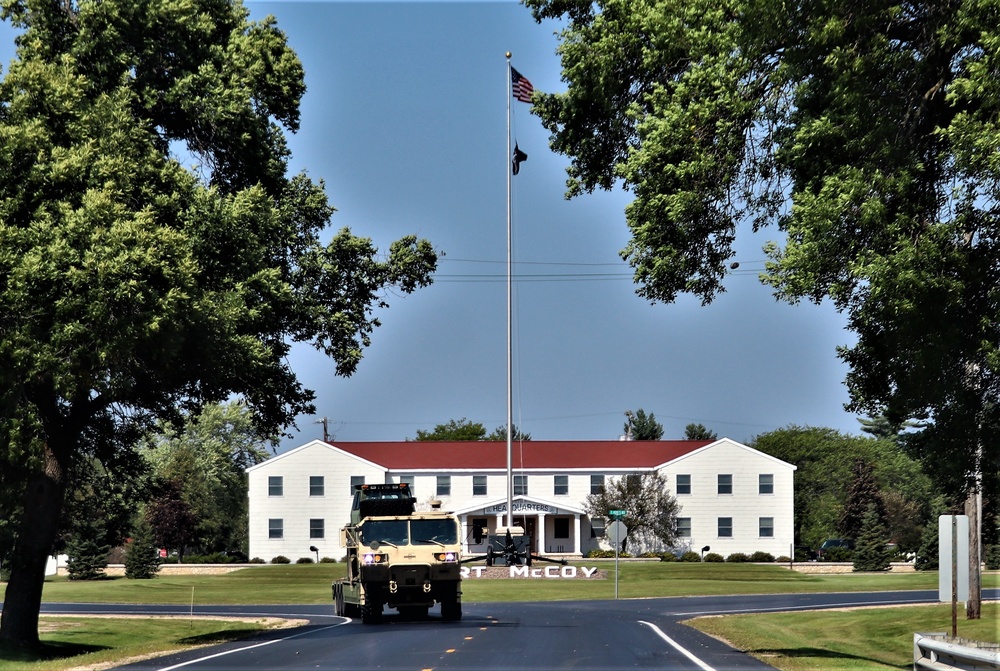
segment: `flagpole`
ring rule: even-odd
[[[511,54],[508,50],[506,54],[507,64],[507,75],[505,84],[507,104],[507,139],[506,172],[507,177],[506,232],[507,240],[506,285],[507,329],[507,434],[506,438],[507,476],[507,528],[513,527],[513,499],[512,456],[513,428],[512,420],[513,410],[512,355],[512,210],[511,189],[512,185],[511,148],[511,103],[512,91]]]

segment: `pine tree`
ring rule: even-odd
[[[146,521],[141,521],[132,540],[127,547],[124,560],[125,566],[125,577],[129,579],[151,579],[157,575],[161,562],[158,549],[154,541],[152,529]]]
[[[75,535],[67,545],[66,551],[68,556],[67,568],[70,580],[97,580],[106,577],[104,573],[111,546],[103,541],[104,535],[102,525],[95,521],[86,521],[78,524]]]
[[[879,517],[877,506],[873,503],[868,506],[863,519],[860,534],[856,542],[853,567],[853,571],[886,571],[890,565],[890,550],[886,547],[887,535],[885,526]]]
[[[852,480],[849,486],[846,499],[837,526],[843,538],[858,540],[862,531],[864,518],[870,505],[874,505],[880,523],[884,523],[885,517],[885,507],[879,487],[874,474],[874,466],[864,458],[856,458],[852,466]]]

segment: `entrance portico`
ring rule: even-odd
[[[556,503],[527,496],[518,496],[513,499],[513,518],[515,526],[521,526],[532,539],[532,552],[542,555],[549,554],[582,554],[581,534],[582,520],[587,515],[584,510],[560,502]],[[454,511],[460,519],[468,551],[473,554],[486,552],[486,536],[507,525],[507,499],[497,499]],[[486,528],[486,534],[480,534],[482,528]]]

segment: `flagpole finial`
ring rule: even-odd
[[[506,58],[509,59],[510,59],[512,55],[511,52],[507,51],[506,54]]]

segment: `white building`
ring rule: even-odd
[[[580,556],[595,548],[608,547],[606,539],[595,536],[584,508],[586,497],[612,478],[656,470],[665,476],[680,506],[678,529],[681,543],[699,552],[705,545],[724,556],[737,552],[765,551],[777,556],[791,554],[793,543],[793,484],[794,466],[729,439],[711,441],[527,441],[513,445],[514,522],[525,527],[533,539],[534,551],[539,554]],[[354,484],[409,482],[419,509],[427,509],[430,499],[442,500],[443,508],[459,514],[469,553],[485,552],[485,542],[477,543],[475,529],[485,527],[491,531],[506,524],[506,444],[502,442],[325,442],[316,440],[249,468],[249,555],[269,561],[279,555],[294,561],[303,557],[344,557],[339,530],[348,521]]]

